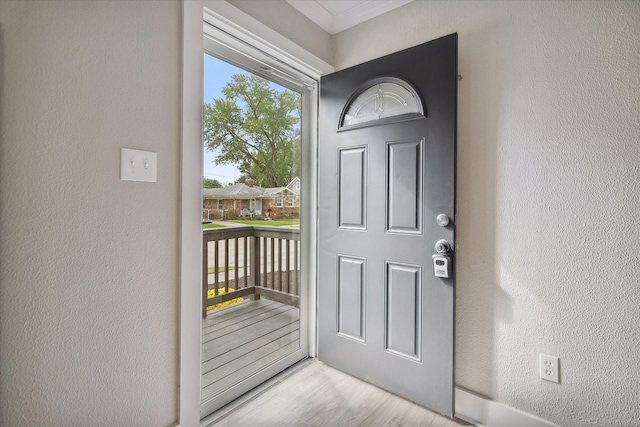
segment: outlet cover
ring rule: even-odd
[[[559,359],[558,357],[541,354],[539,354],[540,378],[552,382],[559,383],[560,374]]]
[[[145,151],[123,148],[121,148],[121,168],[120,179],[127,181],[157,182],[157,153]]]

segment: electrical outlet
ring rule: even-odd
[[[558,357],[539,354],[540,378],[549,381],[559,383],[560,374],[559,359]]]

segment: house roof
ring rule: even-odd
[[[216,199],[229,198],[259,198],[264,194],[265,190],[264,188],[255,186],[251,187],[243,183],[239,183],[228,187],[204,189],[204,198],[212,198]]]
[[[249,186],[243,183],[239,183],[231,186],[219,188],[210,188],[204,189],[203,195],[205,199],[243,199],[266,198],[272,197],[283,192],[289,192],[296,195],[296,193],[289,188],[285,187],[264,188],[256,186]]]
[[[275,195],[284,191],[291,191],[286,187],[276,187],[272,188],[265,188],[264,191],[264,195],[267,196],[271,196]]]

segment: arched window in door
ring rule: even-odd
[[[395,77],[380,77],[364,83],[350,98],[343,109],[337,130],[345,130],[353,128],[377,125],[393,122],[413,119],[427,116],[422,98],[417,91],[410,83]]]

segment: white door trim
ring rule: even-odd
[[[180,261],[180,346],[179,369],[179,414],[178,425],[186,427],[198,426],[200,422],[200,397],[201,297],[201,276],[200,271],[201,247],[197,253],[193,253],[200,244],[201,239],[200,210],[201,204],[199,188],[202,174],[202,135],[203,83],[202,24],[202,5],[195,1],[185,0],[183,4],[183,54],[181,171],[180,232],[181,236]]]
[[[180,294],[179,426],[197,426],[200,422],[200,403],[201,291],[200,286],[201,238],[200,217],[201,213],[202,147],[203,63],[203,20],[206,14],[208,21],[216,20],[216,26],[222,26],[227,33],[237,39],[259,48],[276,60],[317,81],[322,74],[333,72],[333,67],[284,37],[224,1],[200,0],[183,0],[183,51],[181,177],[181,203]],[[316,349],[316,260],[315,251],[317,240],[315,225],[317,221],[316,205],[317,181],[317,131],[312,131],[309,143],[311,153],[302,162],[308,173],[308,179],[303,179],[303,194],[311,195],[309,216],[305,222],[311,226],[301,229],[302,239],[306,239],[313,250],[304,279],[311,287],[308,291],[308,310],[309,354],[315,357]],[[317,100],[310,103],[310,129],[317,129]]]

